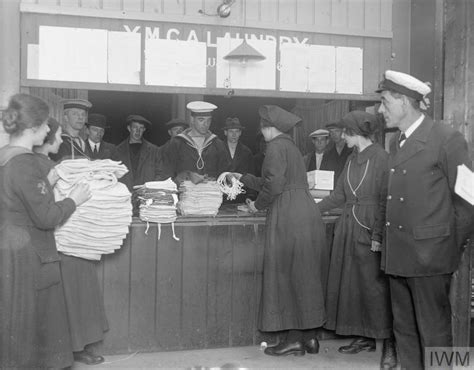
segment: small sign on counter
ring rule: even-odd
[[[325,190],[329,191],[334,190],[334,171],[316,170],[307,172],[307,177],[310,190],[311,189],[321,190]]]

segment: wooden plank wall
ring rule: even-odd
[[[176,233],[180,241],[172,239],[171,225],[162,225],[160,240],[156,224],[151,225],[146,235],[146,223],[134,223],[122,249],[109,256],[105,256],[98,266],[98,274],[103,290],[106,313],[110,328],[99,350],[107,354],[141,351],[159,351],[255,345],[266,336],[257,331],[256,323],[261,290],[261,281],[263,264],[264,218],[260,221],[235,224],[214,224],[176,226]],[[334,220],[327,222],[328,246],[332,239]]]

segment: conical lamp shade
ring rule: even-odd
[[[256,61],[260,61],[266,59],[264,55],[263,55],[245,41],[247,40],[245,38],[242,43],[223,58],[226,60],[232,60],[243,61],[243,62],[251,60]]]

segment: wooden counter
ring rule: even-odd
[[[234,210],[224,209],[215,217],[191,217],[179,218],[175,224],[176,234],[180,241],[173,240],[171,225],[161,225],[161,239],[157,238],[157,224],[151,224],[146,235],[146,223],[134,219],[130,232],[121,249],[113,254],[105,257],[98,266],[99,278],[103,288],[105,307],[110,329],[107,333],[101,349],[104,354],[144,351],[155,351],[239,346],[259,343],[260,339],[256,326],[256,317],[260,296],[265,214],[252,215]],[[334,221],[338,216],[325,216],[328,239],[332,239]]]
[[[147,224],[135,219],[122,248],[114,254],[105,257],[98,265],[99,280],[102,285],[106,312],[110,328],[98,350],[105,354],[124,353],[138,351],[156,351],[226,347],[258,344],[263,338],[256,328],[256,322],[261,286],[265,214],[251,215],[224,207],[216,217],[185,217],[177,219],[175,226],[178,241],[173,239],[170,225],[161,225],[161,237],[158,241],[157,224],[151,224],[146,235]],[[454,274],[451,294],[452,302],[454,343],[458,346],[469,346],[470,278],[470,246],[465,251],[459,270]],[[324,216],[329,248],[337,214]]]

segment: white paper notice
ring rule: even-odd
[[[331,46],[296,44],[285,43],[280,45],[280,90],[287,91],[334,93],[336,85],[336,68],[335,47]]]
[[[464,199],[472,205],[474,205],[474,174],[468,167],[464,165],[457,165],[457,176],[455,186],[455,192]]]
[[[202,87],[206,87],[206,55],[207,57],[206,43],[202,42],[190,41],[155,39],[147,39],[145,43],[145,85],[169,86]]]
[[[242,39],[234,39],[229,37],[221,38],[217,37],[216,70],[216,85],[218,88],[239,89],[265,89],[274,90],[276,87],[276,41],[248,39],[247,43],[254,48],[260,53],[265,56],[266,60],[256,61],[247,61],[243,63],[239,61],[229,61],[222,58],[236,48],[242,43]]]
[[[107,30],[60,27],[40,26],[39,33],[39,78],[47,80],[88,82],[107,83]]]
[[[140,84],[141,53],[141,33],[125,32],[118,32],[108,31],[108,83],[133,84]]]
[[[315,182],[314,189],[325,190],[333,190],[334,188],[334,171],[315,170]]]
[[[363,90],[363,51],[361,48],[345,47],[336,47],[336,93],[343,93],[362,94]]]
[[[27,47],[27,78],[30,79],[38,79],[39,69],[39,45],[35,44],[28,44]]]

